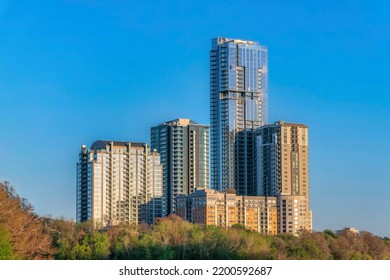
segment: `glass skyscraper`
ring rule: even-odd
[[[235,189],[239,195],[256,195],[255,136],[254,129],[267,123],[268,87],[267,48],[257,42],[225,38],[214,38],[212,42],[212,48],[210,53],[211,129],[211,188],[218,190]]]

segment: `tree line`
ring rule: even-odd
[[[37,216],[32,207],[27,201],[19,197],[9,183],[0,183],[0,259],[35,259],[90,260],[107,259],[120,260],[124,259],[151,260],[219,260],[232,259],[249,260],[258,259],[279,260],[283,259],[306,260],[325,260],[340,259],[353,260],[390,259],[390,238],[380,238],[368,232],[354,233],[346,231],[337,234],[329,229],[322,232],[311,232],[303,231],[297,236],[286,234],[273,236],[269,236],[249,231],[239,225],[228,228],[201,225],[188,223],[173,215],[158,220],[155,225],[123,225],[101,229],[97,228],[90,222],[77,223],[63,219],[55,219]]]

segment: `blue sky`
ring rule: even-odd
[[[149,142],[150,126],[179,117],[186,117],[202,123],[209,123],[209,51],[212,38],[219,36],[258,41],[269,48],[269,121],[282,120],[307,124],[309,128],[310,158],[310,187],[314,229],[319,230],[352,226],[384,236],[390,236],[390,153],[387,147],[390,140],[388,125],[390,114],[390,18],[388,14],[390,6],[387,2],[357,1],[159,1],[60,1],[0,1],[0,180],[11,181],[18,193],[27,198],[41,215],[75,218],[75,175],[78,152],[82,144],[91,145],[95,140],[104,139]]]

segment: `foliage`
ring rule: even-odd
[[[0,260],[8,260],[13,259],[13,250],[12,245],[11,243],[8,229],[4,226],[0,225]]]
[[[14,189],[8,182],[0,183],[0,225],[3,229],[1,234],[3,241],[2,249],[9,252],[9,245],[5,245],[9,242],[12,248],[12,254],[6,255],[10,258],[25,259],[51,259],[53,254],[53,249],[51,246],[51,236],[49,232],[47,232],[42,222],[41,218],[36,215],[33,208],[26,199],[20,198],[16,193]]]
[[[327,229],[323,231],[325,232],[324,233],[328,235],[333,238],[336,238],[337,236],[335,232],[331,230]]]
[[[51,228],[53,239],[53,246],[57,249],[55,254],[57,259],[84,260],[91,260],[108,259],[110,252],[110,243],[108,235],[104,232],[98,231],[90,222],[78,224],[64,220],[54,220],[47,218],[45,218],[47,226]]]
[[[143,224],[139,225],[122,225],[101,229],[90,222],[78,223],[61,219],[41,218],[36,215],[28,202],[16,195],[12,187],[7,183],[2,183],[0,187],[0,259],[48,259],[53,258],[66,260],[80,259],[78,260],[121,259],[164,260],[217,260],[242,259],[246,260],[265,259],[327,260],[336,259],[352,260],[357,259],[390,259],[390,241],[388,237],[380,238],[375,236],[368,232],[354,233],[347,230],[337,234],[329,229],[322,232],[313,232],[301,231],[298,235],[284,234],[273,236],[267,236],[250,231],[239,225],[235,225],[230,228],[226,228],[189,223],[174,215],[160,219],[152,226]]]
[[[57,259],[140,259],[151,260],[155,259],[166,260],[191,259],[207,260],[242,259],[303,259],[313,260],[348,259],[388,259],[390,255],[390,241],[376,237],[369,233],[365,232],[358,234],[347,232],[338,235],[332,231],[314,232],[301,231],[298,236],[287,234],[272,236],[266,236],[247,230],[243,226],[236,225],[230,228],[192,224],[182,220],[176,216],[172,215],[161,219],[154,226],[142,225],[122,225],[109,228],[103,231],[96,229],[89,223],[76,224],[61,220],[53,220],[50,224],[53,229],[53,235],[54,245],[57,249]]]

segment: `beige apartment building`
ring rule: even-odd
[[[235,224],[239,224],[250,230],[261,233],[272,235],[277,234],[277,202],[276,197],[252,196],[237,196],[234,191],[228,191],[223,193],[208,189],[200,189],[187,196],[178,196],[176,199],[176,214],[182,218],[193,223],[208,225],[213,225],[225,227],[230,227]]]
[[[288,233],[295,234],[302,230],[312,230],[311,219],[311,212],[307,210],[308,200],[303,196],[282,195],[277,197],[278,213],[278,233]]]
[[[263,126],[256,131],[257,151],[257,194],[264,196],[277,196],[279,204],[278,210],[279,224],[278,233],[297,233],[297,231],[303,229],[312,231],[312,216],[309,201],[309,168],[308,145],[308,126],[300,124],[287,123],[280,121],[273,124]],[[291,216],[294,220],[289,220]]]
[[[144,143],[109,141],[95,141],[89,150],[82,145],[77,166],[77,221],[81,222],[89,220],[100,226],[115,225],[122,223],[136,224],[141,223],[153,223],[156,218],[162,217],[162,166],[160,162],[160,156],[156,151],[151,151],[148,145]]]

